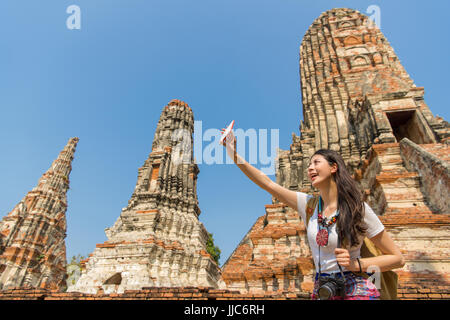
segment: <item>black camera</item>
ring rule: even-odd
[[[319,276],[319,283],[318,296],[320,300],[327,300],[337,296],[345,297],[345,278],[339,278],[337,274],[332,274],[329,276]]]

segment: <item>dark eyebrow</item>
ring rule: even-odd
[[[319,159],[315,158],[317,159],[311,160],[309,161],[308,166],[308,168],[311,164],[312,163],[316,161],[317,161],[321,160]]]

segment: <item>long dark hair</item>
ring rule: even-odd
[[[364,221],[365,207],[361,190],[346,168],[345,163],[340,154],[335,151],[327,149],[320,149],[315,152],[314,155],[321,155],[326,159],[330,166],[337,163],[337,171],[332,175],[337,185],[338,197],[338,204],[339,216],[336,227],[340,239],[345,239],[343,245],[348,244],[352,247],[358,245],[360,240],[359,236],[365,234],[367,227]]]

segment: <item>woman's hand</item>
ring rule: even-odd
[[[297,192],[286,188],[274,182],[264,173],[250,164],[237,154],[236,149],[237,139],[232,130],[226,140],[221,143],[225,148],[226,146],[227,153],[234,162],[245,175],[253,182],[261,188],[269,193],[281,202],[286,204],[295,210],[298,210],[297,205]],[[222,128],[221,133],[223,134],[226,129]]]
[[[359,271],[359,265],[357,261],[358,260],[352,260],[350,259],[350,255],[348,250],[343,248],[336,248],[335,250],[335,254],[337,262],[341,267],[345,267],[347,270],[352,271]]]
[[[233,132],[231,131],[232,132],[228,133],[227,137],[223,140],[221,144],[226,147],[229,146],[233,146],[233,141],[234,143],[236,141],[236,137],[235,137]],[[221,130],[221,134],[223,134],[224,133],[226,129],[222,128]]]
[[[221,142],[218,143],[221,144],[226,148],[227,153],[232,160],[233,158],[234,163],[239,164],[237,163],[238,159],[236,149],[236,144],[237,140],[232,131],[230,131],[225,139]],[[222,128],[221,133],[222,134],[224,133],[226,129]],[[240,159],[240,163],[242,163]]]
[[[218,142],[224,146],[226,146],[226,140],[225,138],[222,142]],[[225,130],[223,127],[221,130],[221,134],[223,134]]]

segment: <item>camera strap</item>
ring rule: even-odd
[[[338,266],[342,277],[345,282],[345,277],[342,269],[339,263],[337,262],[336,262]],[[340,242],[339,233],[337,233],[338,237],[337,242],[337,248],[340,248]]]
[[[321,268],[320,249],[321,245],[318,245],[319,249],[319,258],[318,262],[319,268],[319,279],[321,275]],[[318,213],[320,212],[321,214],[322,210],[322,200],[320,196],[318,206]],[[338,266],[343,280],[345,281],[345,277],[342,268],[338,262],[337,264]],[[340,239],[338,231],[337,234],[337,248],[340,248]],[[318,230],[320,230],[320,225],[318,221]]]

